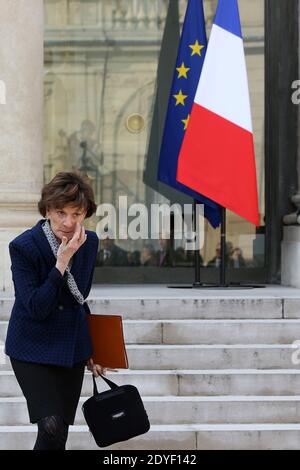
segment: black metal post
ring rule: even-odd
[[[199,249],[195,249],[194,252],[194,257],[195,275],[195,279],[193,285],[194,287],[201,286],[202,284],[200,278],[201,280],[200,271],[200,256]],[[197,213],[197,200],[194,199],[193,204],[193,229],[195,234],[197,230],[197,219],[196,221]]]
[[[226,283],[226,275],[228,254],[226,251],[226,209],[222,206],[221,217],[221,232],[220,236],[221,240],[220,267],[219,265],[220,272],[219,283],[217,284],[207,284],[200,281],[200,255],[199,250],[196,249],[194,252],[195,260],[195,281],[191,284],[186,285],[186,284],[179,285],[175,284],[171,285],[168,285],[168,287],[173,288],[193,288],[206,289],[210,288],[217,289],[245,289],[265,287],[265,285],[254,285]],[[193,209],[194,222],[193,224],[194,230],[196,230],[195,226],[196,220],[196,206],[197,202],[194,200]]]
[[[222,207],[221,220],[221,250],[220,271],[220,286],[223,286],[222,287],[226,285],[226,258],[227,260],[226,251],[226,208]]]

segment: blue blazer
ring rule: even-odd
[[[8,356],[24,361],[65,366],[70,367],[77,362],[88,359],[92,354],[91,340],[89,335],[86,315],[90,313],[87,303],[80,305],[70,293],[66,280],[67,276],[66,271],[63,277],[59,270],[55,267],[56,259],[41,226],[46,220],[42,219],[35,226],[16,237],[9,245],[12,275],[15,291],[15,302],[12,310],[8,328],[5,346],[5,351]],[[88,295],[91,288],[93,274],[98,248],[98,238],[95,232],[86,230],[87,238],[85,242],[74,255],[71,270],[78,287],[85,299]]]

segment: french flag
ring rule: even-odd
[[[206,56],[200,77],[188,126],[184,137],[179,156],[176,179],[181,183],[202,194],[258,226],[259,218],[255,158],[251,115],[247,74],[238,6],[237,0],[219,0],[216,16],[212,28]]]

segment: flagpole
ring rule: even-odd
[[[220,270],[220,287],[226,286],[226,208],[222,206],[221,213],[221,235],[220,233],[221,241],[221,251]]]
[[[219,273],[219,284],[201,282],[200,267],[200,256],[199,249],[194,249],[194,282],[190,284],[171,284],[166,287],[170,288],[179,288],[218,289],[234,289],[232,290],[243,289],[262,288],[266,285],[256,284],[231,283],[226,282],[227,267],[226,238],[226,208],[221,206],[221,222],[220,241],[221,247]],[[193,227],[195,233],[196,231],[197,223],[196,219],[197,209],[197,200],[193,200]]]
[[[194,251],[194,261],[195,273],[195,277],[193,285],[195,287],[200,286],[202,285],[201,281],[200,270],[200,256],[199,249],[196,247]],[[197,229],[197,222],[196,218],[197,214],[197,200],[193,199],[193,225],[194,233],[196,233]]]

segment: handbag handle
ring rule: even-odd
[[[119,386],[110,380],[105,377],[101,374],[100,373],[100,377],[108,384],[111,389],[115,389],[119,387]],[[97,388],[96,379],[95,381],[95,377],[92,373],[93,379],[93,394],[94,396],[98,394],[99,393]]]

